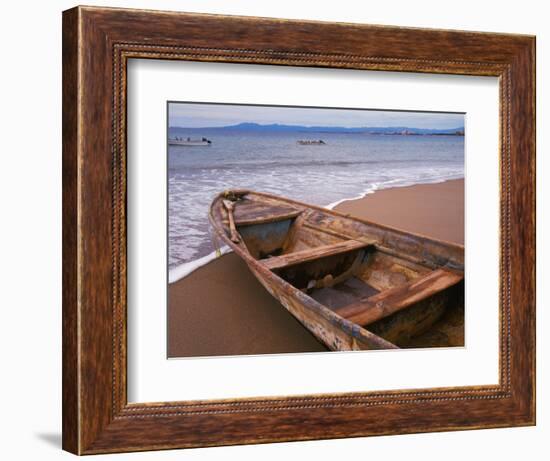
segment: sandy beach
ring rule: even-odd
[[[459,179],[433,184],[423,184],[406,187],[384,189],[368,195],[361,199],[345,201],[334,207],[336,211],[419,234],[454,243],[464,244],[464,179]]]
[[[177,357],[304,352],[318,352],[327,350],[276,301],[267,292],[248,270],[246,265],[235,254],[227,254],[202,267],[183,279],[169,285],[168,296],[168,357]],[[344,201],[336,207],[337,211],[446,241],[464,244],[464,179],[435,184],[425,184],[381,190],[360,199]]]

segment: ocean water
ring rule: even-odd
[[[383,188],[438,182],[464,177],[464,136],[417,136],[311,133],[272,133],[242,132],[224,133],[193,130],[192,139],[204,136],[213,141],[209,147],[181,146],[168,146],[168,203],[169,269],[203,259],[215,249],[208,221],[208,208],[215,195],[228,188],[243,188],[272,193],[318,205],[331,206],[346,199],[359,197]],[[296,143],[298,139],[323,139],[327,145],[303,146]]]

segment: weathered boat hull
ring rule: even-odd
[[[435,240],[340,214],[336,212],[271,195],[247,191],[228,191],[215,198],[210,208],[210,220],[219,237],[240,256],[263,286],[313,334],[331,350],[391,349],[401,347],[459,346],[464,343],[463,298],[463,247]]]

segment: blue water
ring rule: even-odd
[[[169,146],[168,159],[169,226],[169,268],[209,254],[213,249],[207,215],[209,205],[216,194],[228,188],[244,188],[273,193],[315,204],[326,206],[347,198],[353,198],[384,188],[442,181],[464,177],[464,136],[409,136],[319,133],[264,133],[252,132],[224,133],[193,130],[190,136],[194,139],[204,136],[213,141],[209,147]],[[296,143],[297,139],[323,139],[327,145],[302,146]]]

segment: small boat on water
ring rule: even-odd
[[[263,286],[306,328],[331,350],[341,351],[352,350],[464,346],[464,247],[414,234],[352,217],[327,209],[268,194],[244,190],[229,190],[218,195],[212,202],[209,213],[210,222],[222,241],[231,247],[244,261]]]
[[[171,138],[167,141],[169,145],[185,146],[208,146],[212,144],[212,141],[204,137],[200,139],[183,138],[177,137],[175,138]]]
[[[296,142],[300,145],[326,145],[326,143],[322,140],[299,140]]]

